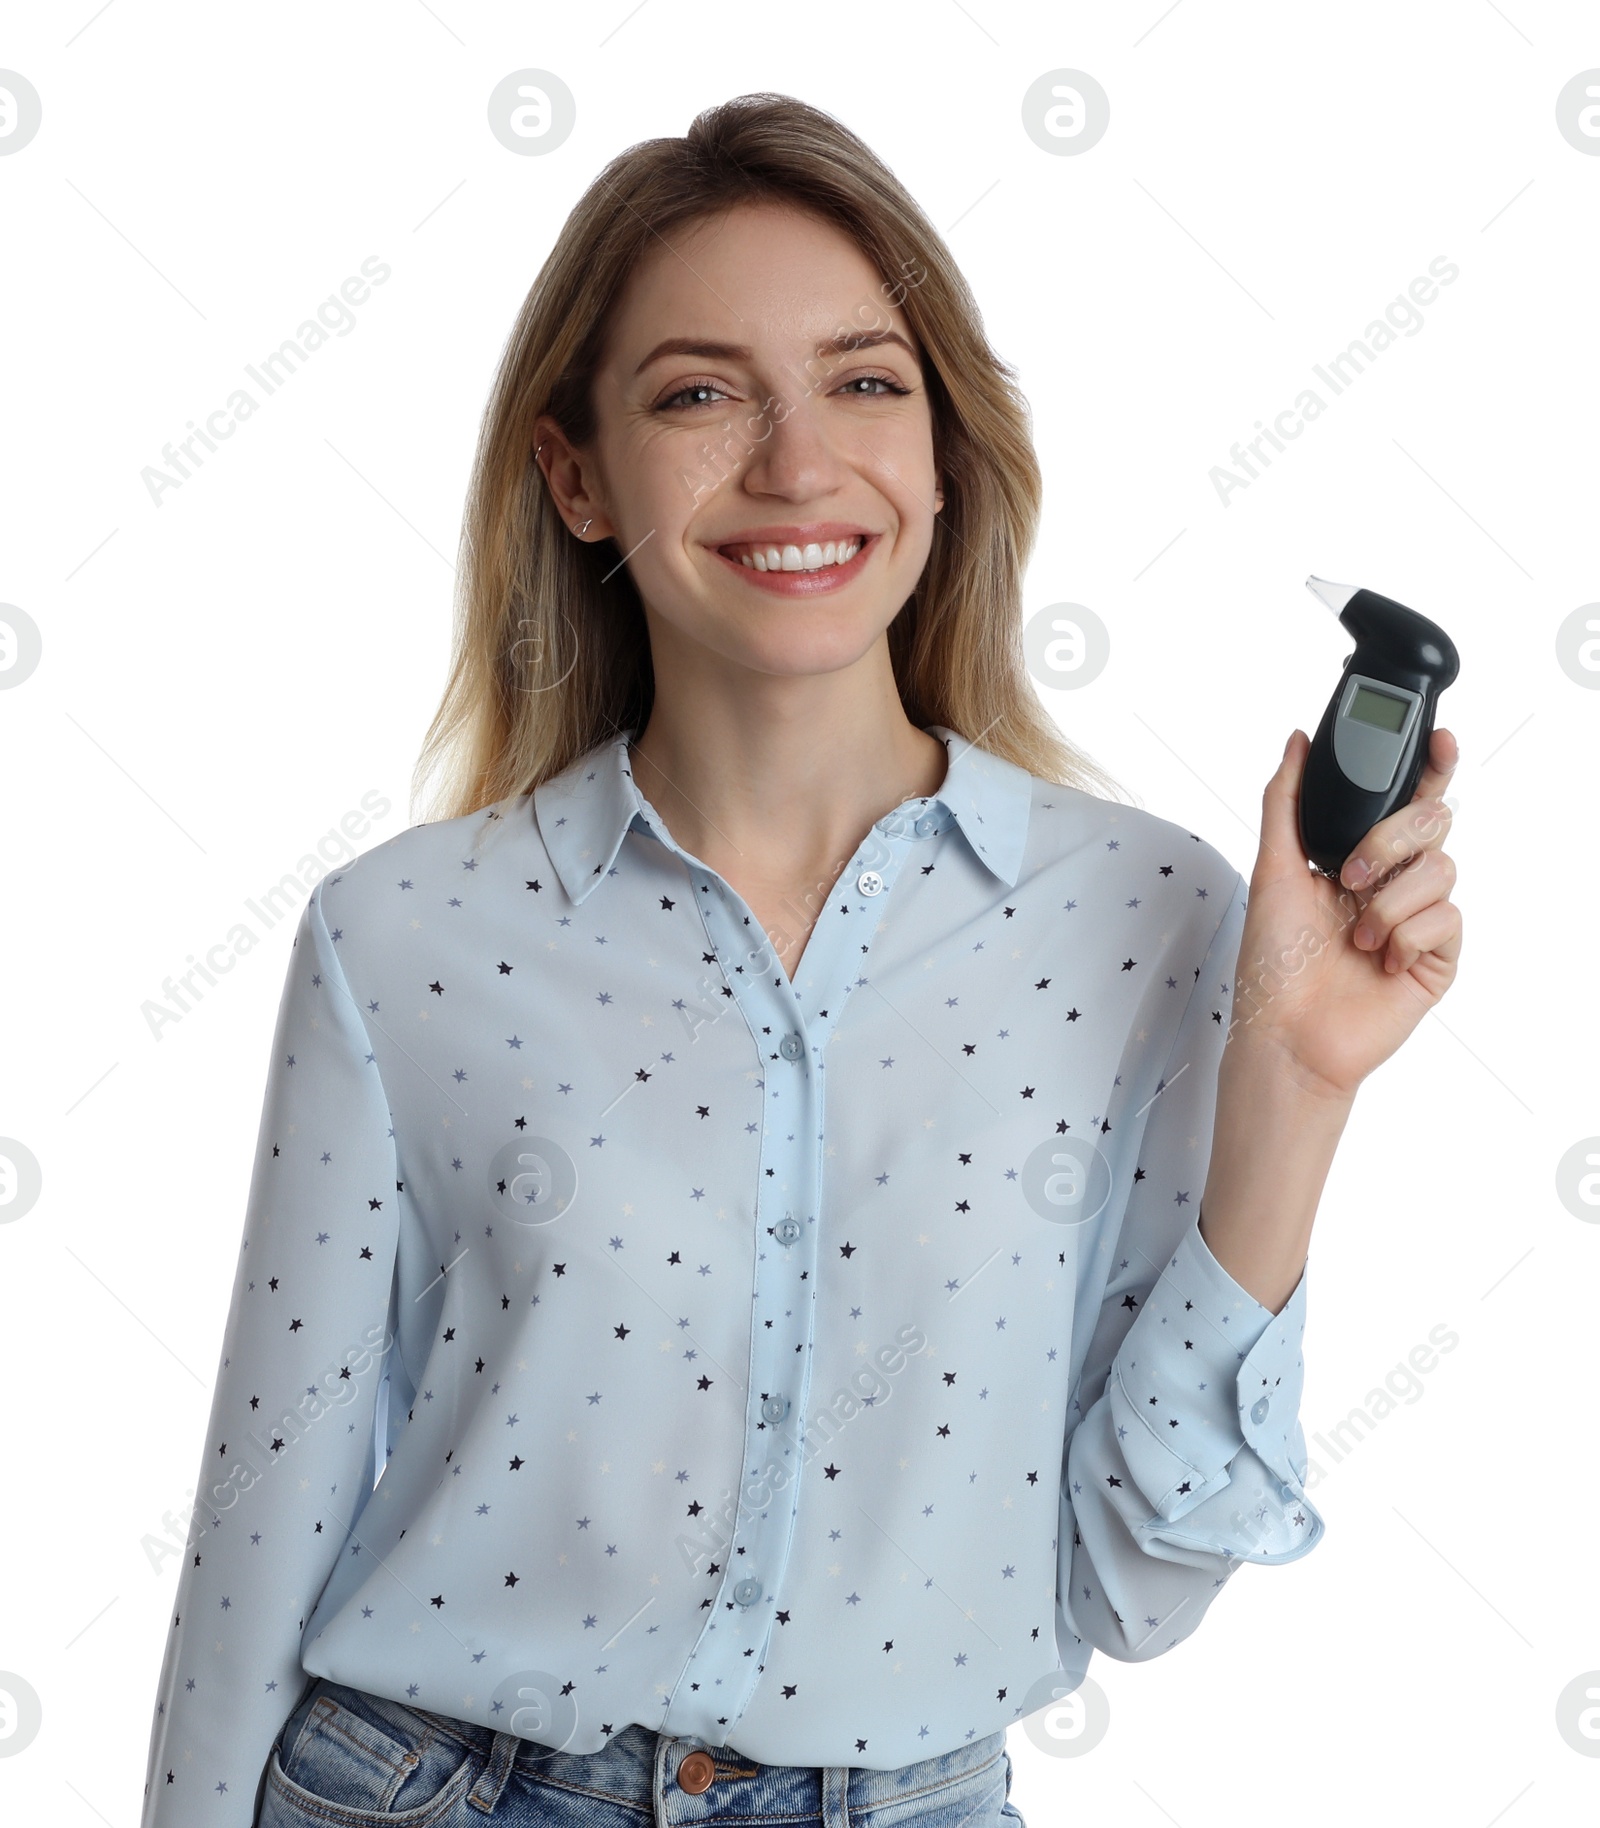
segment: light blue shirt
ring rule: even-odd
[[[1247,885],[1216,849],[1174,823],[1036,777],[933,724],[950,755],[943,787],[880,818],[825,896],[792,984],[757,917],[723,877],[677,845],[630,775],[626,730],[505,809],[410,827],[317,884],[300,918],[281,1006],[223,1351],[156,1706],[142,1828],[247,1828],[272,1742],[312,1675],[584,1753],[632,1723],[774,1764],[899,1767],[1001,1729],[1081,1679],[1093,1651],[1143,1661],[1186,1639],[1240,1561],[1290,1562],[1321,1540],[1299,1419],[1306,1278],[1274,1315],[1223,1270],[1196,1229]]]

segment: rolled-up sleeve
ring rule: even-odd
[[[1217,1083],[1245,908],[1246,884],[1237,875],[1232,898],[1210,940],[1137,1140],[1137,1169],[1116,1236],[1115,1263],[1078,1391],[1079,1418],[1068,1439],[1062,1511],[1074,1531],[1061,1607],[1075,1635],[1120,1660],[1145,1660],[1193,1633],[1207,1607],[1240,1561],[1277,1564],[1297,1559],[1321,1540],[1325,1525],[1302,1488],[1308,1464],[1300,1419],[1307,1270],[1280,1311],[1273,1313],[1236,1282],[1212,1254],[1199,1230],[1200,1202],[1209,1160]]]

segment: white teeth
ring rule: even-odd
[[[741,555],[741,564],[762,571],[811,571],[827,566],[848,563],[860,549],[861,542],[858,538],[838,542],[808,543],[803,549],[796,545],[774,546]]]

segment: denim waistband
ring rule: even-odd
[[[343,1705],[353,1705],[403,1738],[416,1733],[419,1720],[433,1733],[507,1769],[563,1787],[635,1803],[648,1799],[691,1750],[710,1754],[720,1815],[738,1819],[740,1790],[762,1788],[764,1810],[771,1807],[773,1779],[783,1773],[785,1798],[798,1813],[817,1810],[830,1770],[835,1794],[840,1788],[836,1767],[767,1765],[741,1754],[732,1744],[712,1745],[697,1737],[664,1735],[635,1722],[623,1726],[597,1751],[582,1754],[555,1750],[478,1723],[423,1709],[322,1677],[313,1678],[285,1725],[281,1738],[288,1747],[310,1713],[317,1696],[328,1691]],[[942,1753],[895,1768],[848,1767],[848,1796],[852,1808],[869,1808],[924,1795],[970,1778],[1004,1756],[1005,1734],[999,1731],[970,1739]]]

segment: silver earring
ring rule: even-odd
[[[578,537],[583,537],[592,523],[592,516],[590,519],[586,519],[581,528],[577,529]]]

